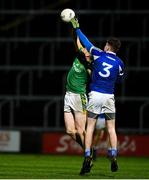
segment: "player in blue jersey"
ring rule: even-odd
[[[110,146],[111,147],[108,151],[108,156],[111,162],[111,171],[114,172],[118,170],[117,157],[117,136],[115,128],[115,104],[114,91],[116,83],[122,81],[124,73],[124,64],[120,58],[116,54],[120,48],[121,44],[120,40],[116,38],[111,38],[107,41],[105,45],[104,50],[102,50],[94,46],[82,32],[79,28],[79,24],[77,18],[72,18],[71,23],[76,32],[77,36],[80,38],[81,42],[92,56],[93,57],[92,68],[92,74],[90,86],[89,101],[87,107],[87,125],[85,137],[85,156],[80,175],[90,172],[92,165],[91,147],[92,143],[93,134],[97,118],[102,111],[105,116],[107,130]]]

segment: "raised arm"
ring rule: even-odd
[[[77,35],[80,39],[83,45],[86,47],[87,51],[91,52],[91,48],[94,47],[94,46],[82,32],[80,29],[76,29],[76,33]]]
[[[79,50],[82,50],[84,48],[81,43],[79,37],[77,35],[77,46]]]
[[[79,28],[79,24],[77,19],[75,18],[74,18],[70,21],[72,25],[76,32],[76,33],[80,40],[83,45],[84,45],[88,52],[91,52],[91,48],[94,47],[94,46],[82,32]]]
[[[91,55],[87,50],[87,49],[83,47],[78,36],[77,37],[77,46],[80,52],[82,52],[84,54],[86,61],[87,61],[91,63]]]

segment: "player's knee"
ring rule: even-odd
[[[79,136],[82,136],[83,135],[85,130],[81,129],[77,129],[76,132]]]
[[[67,131],[66,129],[66,133],[71,136],[74,137],[76,133],[76,130],[72,130],[68,129]]]
[[[115,128],[109,128],[107,129],[108,133],[108,134],[112,134],[115,133]]]

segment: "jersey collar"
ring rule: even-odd
[[[117,54],[111,51],[106,51],[106,53],[108,53],[116,55]]]

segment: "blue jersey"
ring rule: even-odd
[[[114,93],[115,83],[120,82],[122,80],[124,72],[124,65],[121,59],[117,57],[115,53],[111,52],[107,52],[103,51],[100,49],[95,47],[87,38],[81,31],[80,29],[77,29],[76,32],[79,37],[81,41],[93,57],[92,70],[92,77],[90,86],[90,90],[108,94],[112,94]]]

